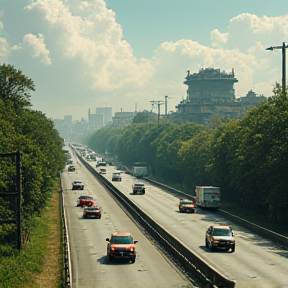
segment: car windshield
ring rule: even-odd
[[[144,185],[145,184],[141,184],[138,183],[134,185],[138,187],[143,187]]]
[[[82,182],[78,181],[74,181],[74,184],[82,184]]]
[[[216,228],[213,231],[213,235],[216,236],[232,236],[232,233],[230,229]]]
[[[133,238],[130,236],[112,236],[110,243],[113,244],[133,244]]]

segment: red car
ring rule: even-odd
[[[138,243],[138,241],[134,239],[131,233],[120,232],[116,232],[112,234],[110,239],[106,237],[107,245],[107,255],[108,261],[110,261],[114,259],[125,259],[129,260],[133,263],[135,262],[136,258],[136,243]]]
[[[95,205],[95,203],[93,197],[89,196],[80,196],[77,200],[77,207],[82,207],[87,206],[87,207],[91,206],[90,207]]]
[[[97,206],[85,207],[84,206],[83,213],[83,218],[96,218],[101,219],[101,207],[96,205]]]

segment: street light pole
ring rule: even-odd
[[[282,87],[284,94],[286,90],[286,47],[285,42],[283,42],[282,49],[282,83],[283,89]],[[288,45],[287,46],[288,48]]]
[[[283,42],[282,46],[272,46],[265,49],[268,50],[273,51],[275,49],[282,49],[282,90],[284,94],[286,91],[286,48],[288,48],[288,44],[287,46],[285,42]]]

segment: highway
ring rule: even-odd
[[[144,211],[148,214],[163,227],[185,244],[207,262],[230,279],[236,280],[236,287],[284,287],[288,288],[288,249],[277,244],[265,239],[246,229],[227,220],[216,212],[205,210],[198,208],[195,214],[189,214],[179,213],[178,208],[178,199],[163,190],[152,185],[144,180],[146,191],[145,195],[132,195],[132,185],[135,180],[133,176],[122,173],[122,182],[112,182],[117,188],[128,196]],[[205,246],[204,240],[206,228],[215,223],[223,223],[231,225],[236,235],[236,249],[235,253],[228,252],[210,252]],[[111,181],[113,172],[116,168],[107,166],[107,174],[103,176]],[[89,162],[90,164],[95,166],[93,162]],[[95,168],[97,172],[100,168]]]
[[[81,163],[74,155],[74,164],[76,168],[76,172],[68,172],[67,169],[61,174],[64,203],[64,208],[66,212],[68,229],[70,242],[72,269],[72,288],[127,287],[173,287],[190,288],[194,287],[161,253],[155,246],[135,224],[123,211],[115,202],[107,192]],[[134,264],[121,261],[108,262],[106,255],[106,240],[114,231],[120,231],[131,232],[138,241],[137,246],[137,258]],[[76,206],[77,198],[81,195],[88,195],[94,197],[96,201],[102,208],[102,219],[83,219],[82,214],[82,208]],[[72,190],[72,181],[79,180],[83,182],[85,186],[84,190]]]

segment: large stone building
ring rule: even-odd
[[[177,118],[181,118],[181,122],[194,122],[200,124],[208,124],[213,115],[226,116],[233,118],[240,118],[250,108],[263,101],[266,97],[257,97],[255,93],[251,91],[244,97],[236,99],[235,96],[234,84],[238,82],[234,74],[234,70],[231,72],[220,71],[220,69],[209,68],[201,69],[196,73],[190,74],[190,70],[185,79],[184,84],[188,85],[186,100],[185,98],[176,106],[177,110]],[[248,95],[249,100],[245,101]]]

